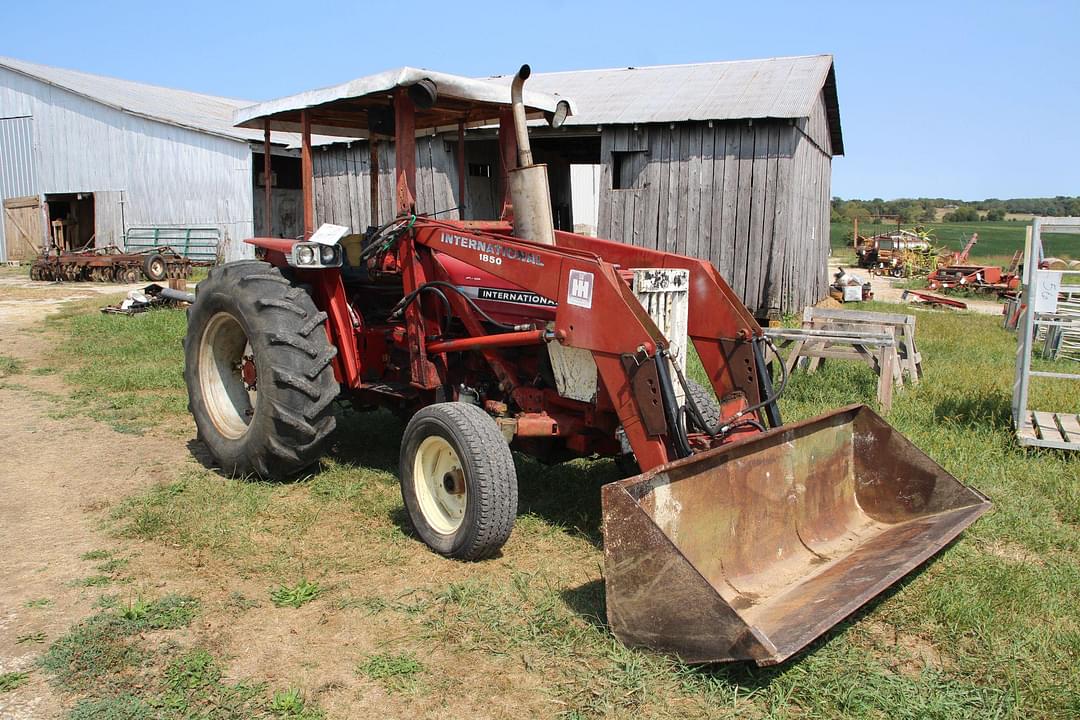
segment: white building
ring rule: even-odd
[[[142,84],[0,57],[0,190],[4,219],[0,226],[0,260],[33,258],[51,232],[54,238],[63,233],[65,246],[122,244],[125,229],[142,226],[161,227],[183,226],[216,227],[220,232],[225,256],[231,259],[245,254],[242,240],[253,235],[253,189],[258,178],[253,173],[253,147],[259,150],[254,166],[262,170],[262,133],[232,127],[234,110],[252,103]],[[275,140],[285,144],[295,141],[293,136],[275,133]]]

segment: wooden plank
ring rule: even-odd
[[[782,313],[789,313],[798,309],[787,304],[785,298],[785,284],[788,280],[786,268],[788,248],[791,232],[791,209],[795,202],[792,180],[794,143],[794,133],[792,125],[784,124],[778,130],[779,137],[777,171],[775,186],[776,197],[773,224],[773,256],[772,283],[769,300],[770,307],[775,307]]]
[[[712,217],[713,201],[715,197],[714,188],[714,180],[716,149],[715,144],[718,127],[704,127],[702,138],[702,160],[699,201],[699,232],[697,257],[713,262],[712,249],[712,235],[713,221]]]
[[[888,349],[883,349],[880,353],[880,366],[877,392],[879,402],[884,412],[889,412],[891,408],[894,386],[893,379],[894,355],[896,354]]]
[[[364,229],[361,217],[361,192],[359,188],[359,172],[356,166],[356,154],[359,148],[359,143],[350,143],[345,150],[345,159],[349,206],[349,221],[350,233],[362,233]]]
[[[672,132],[668,125],[657,125],[653,127],[660,135],[660,153],[658,158],[657,181],[656,191],[658,199],[657,242],[656,249],[667,252],[669,244],[667,232],[667,221],[669,198],[670,162],[671,154]]]
[[[601,133],[601,167],[599,181],[600,186],[597,225],[597,233],[599,237],[614,239],[611,230],[611,202],[613,193],[612,170],[615,127],[606,126]]]
[[[753,193],[754,128],[747,123],[740,127],[740,147],[738,169],[738,185],[734,244],[735,249],[733,267],[734,290],[745,304],[748,299],[746,293],[747,272],[751,238],[750,233]]]
[[[647,129],[648,139],[648,153],[646,160],[645,182],[642,191],[644,198],[642,217],[642,232],[641,243],[644,248],[657,249],[658,231],[658,218],[660,198],[660,185],[659,180],[662,167],[662,128],[658,125],[648,125]]]
[[[1061,433],[1066,440],[1073,443],[1080,443],[1080,424],[1076,415],[1069,413],[1057,413],[1056,416],[1058,426]]]
[[[682,125],[677,125],[670,130],[671,138],[670,154],[668,162],[667,209],[665,228],[666,252],[678,253],[678,239],[680,204],[680,171],[683,165],[682,160],[684,134]]]
[[[775,254],[776,246],[774,224],[777,196],[777,187],[779,162],[780,125],[775,122],[769,122],[767,168],[761,254],[758,291],[759,314],[776,319],[781,314],[778,304],[774,300],[774,287],[779,281],[778,265]]]
[[[1040,439],[1044,440],[1059,441],[1057,440],[1068,441],[1068,437],[1064,437],[1056,422],[1053,414],[1048,412],[1038,411],[1033,411],[1033,424]]]
[[[746,283],[744,294],[744,302],[755,315],[759,315],[761,308],[760,294],[764,239],[763,239],[768,163],[769,129],[765,123],[757,123],[752,127],[754,138],[754,150],[752,156],[749,223],[748,232]]]
[[[692,123],[688,129],[688,143],[686,158],[686,185],[682,194],[685,198],[686,210],[681,221],[684,239],[681,254],[693,257],[702,257],[699,251],[700,225],[703,129],[703,123]]]
[[[722,249],[721,264],[718,268],[729,286],[734,287],[735,270],[736,228],[739,186],[739,176],[742,135],[741,127],[733,123],[727,126],[727,138],[725,148],[725,162],[723,179],[723,206],[720,239]]]
[[[823,308],[808,306],[805,311],[804,320],[812,321],[825,319],[852,322],[863,322],[881,324],[903,325],[909,323],[914,324],[915,316],[903,314],[829,308]]]

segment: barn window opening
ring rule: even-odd
[[[492,169],[491,164],[485,163],[468,163],[468,173],[470,177],[484,177],[488,178],[492,177]]]
[[[632,189],[640,187],[638,180],[645,165],[645,151],[612,151],[612,190]]]

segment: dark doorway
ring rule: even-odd
[[[271,153],[271,176],[269,180],[271,188],[271,203],[272,217],[270,230],[264,227],[265,223],[263,206],[265,200],[264,153],[254,151],[252,155],[253,177],[253,203],[255,236],[262,237],[298,238],[303,232],[302,170],[300,158]]]
[[[95,230],[95,209],[93,193],[66,193],[64,194],[49,194],[45,196],[47,212],[49,237],[53,246],[66,251],[75,251],[90,247],[94,244]]]

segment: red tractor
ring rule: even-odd
[[[361,407],[387,407],[410,417],[400,445],[400,484],[405,505],[419,538],[440,554],[469,561],[490,557],[508,540],[517,510],[517,484],[512,449],[549,462],[588,456],[616,457],[632,476],[602,488],[608,615],[616,635],[626,643],[675,652],[688,661],[751,659],[766,665],[788,657],[939,550],[990,506],[984,497],[960,484],[865,407],[855,405],[797,425],[782,425],[768,368],[768,341],[757,323],[710,262],[554,230],[545,165],[533,165],[526,122],[542,116],[557,125],[574,107],[566,99],[523,91],[527,65],[510,86],[408,68],[254,107],[239,118],[246,127],[303,131],[307,239],[252,238],[259,258],[218,266],[198,287],[185,343],[187,387],[199,435],[226,473],[279,477],[296,473],[317,461],[335,427],[334,400],[346,399]],[[397,217],[369,231],[351,254],[321,231],[312,235],[310,129],[364,137],[394,128]],[[498,221],[441,220],[415,213],[415,136],[419,131],[497,121],[503,158],[518,158],[517,167],[504,171],[510,199]],[[683,367],[691,342],[711,385],[703,388],[687,378]]]

